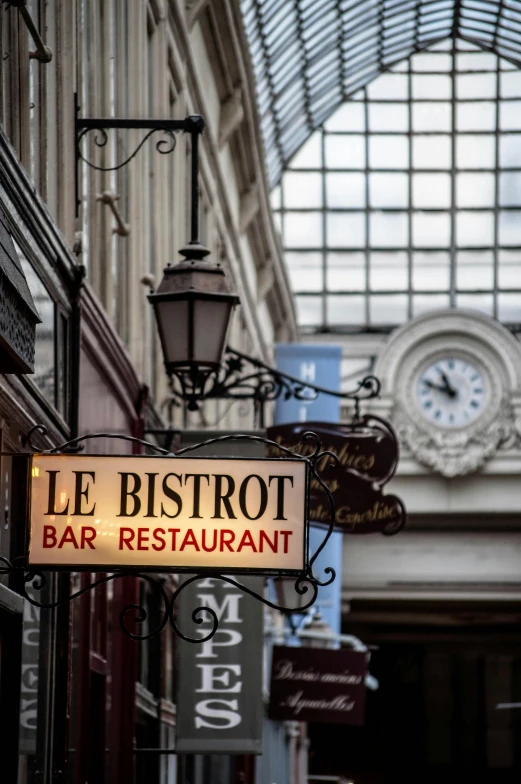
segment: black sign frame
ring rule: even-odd
[[[98,438],[120,439],[138,444],[173,459],[204,447],[230,441],[249,441],[279,450],[281,454],[306,463],[306,493],[304,531],[305,550],[304,567],[299,573],[290,572],[295,579],[296,606],[281,606],[250,589],[234,578],[210,568],[198,569],[198,573],[184,582],[169,597],[160,579],[156,579],[150,574],[153,570],[147,565],[146,572],[139,568],[112,568],[110,573],[94,581],[82,589],[64,596],[51,603],[42,603],[30,596],[27,587],[40,592],[47,583],[46,573],[80,571],[92,572],[92,565],[81,568],[74,566],[45,567],[41,569],[28,563],[28,552],[11,560],[0,556],[0,575],[16,575],[22,585],[21,594],[34,606],[45,609],[52,609],[66,604],[102,584],[127,577],[138,577],[148,582],[158,593],[163,605],[163,614],[156,628],[149,632],[140,634],[136,629],[147,619],[146,609],[138,604],[124,607],[120,614],[120,627],[127,636],[137,640],[147,639],[161,632],[168,623],[177,635],[187,642],[199,643],[212,638],[218,627],[217,615],[206,608],[195,608],[191,617],[201,619],[211,617],[213,626],[205,638],[193,638],[184,634],[176,623],[175,614],[176,602],[181,592],[195,580],[210,576],[235,586],[264,604],[285,614],[305,611],[312,606],[317,597],[319,586],[330,584],[337,577],[332,566],[325,569],[326,578],[320,581],[312,570],[316,559],[327,543],[334,529],[335,515],[335,502],[321,473],[338,464],[338,457],[330,450],[323,450],[320,439],[311,431],[306,432],[301,439],[306,446],[306,455],[289,449],[261,436],[242,434],[225,435],[183,448],[174,453],[145,440],[119,434],[103,433],[86,434],[51,449],[39,449],[32,440],[35,434],[45,437],[47,433],[45,426],[40,424],[33,426],[23,441],[31,451],[26,453],[29,463],[33,454],[69,454],[80,450],[83,441]],[[314,554],[309,554],[309,498],[311,477],[322,486],[330,504],[330,520],[324,531],[324,537]],[[266,570],[240,569],[237,574],[266,575]],[[161,567],[160,572],[178,573],[183,571],[176,567],[172,569]],[[285,570],[270,571],[273,575],[284,576]],[[308,598],[307,602],[302,603],[302,597]],[[29,515],[26,524],[28,528]]]

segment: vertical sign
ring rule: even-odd
[[[178,640],[178,671],[176,753],[214,754],[262,754],[263,701],[262,696],[263,637],[263,604],[234,586],[218,579],[202,578],[185,588],[180,597],[177,622],[182,633],[192,637],[205,637],[213,627],[210,614],[201,613],[202,625],[193,624],[192,613],[196,607],[209,607],[216,613],[219,624],[215,635],[207,642],[194,644]],[[262,595],[265,581],[258,577],[241,577],[239,581],[252,590]]]
[[[277,344],[275,350],[275,363],[278,370],[309,383],[336,391],[340,391],[340,371],[342,355],[342,346],[293,344]],[[340,400],[333,396],[320,394],[313,400],[310,392],[310,400],[299,400],[292,398],[286,400],[279,398],[276,402],[274,424],[283,424],[291,422],[320,421],[338,422],[340,415]]]
[[[306,382],[335,391],[340,391],[342,347],[335,345],[277,344],[275,355],[277,369]],[[330,566],[335,569],[337,577],[331,585],[319,588],[318,597],[314,606],[331,627],[334,633],[340,633],[342,552],[342,532],[335,531],[315,564],[315,572],[320,579],[324,574],[322,568]],[[340,414],[340,399],[330,395],[319,394],[314,400],[310,393],[310,400],[302,401],[292,398],[288,400],[277,399],[274,421],[276,425],[295,422],[318,421],[339,422]],[[315,551],[324,536],[324,530],[310,527],[310,553]]]
[[[38,701],[39,661],[40,621],[40,609],[25,600],[24,607],[22,657],[21,698],[20,707],[20,754],[36,754],[36,747],[37,715]],[[35,596],[34,588],[30,586],[25,588],[29,596],[35,600],[42,598]]]

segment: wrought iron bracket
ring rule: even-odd
[[[195,366],[176,370],[171,375],[171,399],[174,404],[179,406],[186,403],[188,410],[197,411],[200,403],[210,399],[223,398],[242,400],[251,398],[260,405],[281,398],[286,400],[293,398],[304,401],[314,400],[321,394],[330,395],[341,399],[353,401],[354,407],[353,421],[357,422],[360,418],[360,401],[374,398],[379,395],[381,387],[380,381],[374,375],[368,375],[362,379],[353,391],[341,392],[318,386],[289,375],[269,366],[257,359],[228,347],[218,370],[201,370]]]
[[[174,454],[152,443],[129,436],[106,433],[86,434],[49,449],[40,449],[33,443],[33,438],[37,433],[44,437],[48,434],[44,425],[35,425],[25,436],[24,443],[34,452],[40,454],[57,454],[76,450],[81,442],[99,437],[125,440],[134,443],[138,443],[161,453],[172,460],[204,447],[228,441],[246,441],[259,443],[280,451],[281,455],[304,461],[308,465],[310,474],[323,488],[330,506],[330,516],[321,543],[311,556],[307,553],[303,570],[295,575],[295,592],[299,597],[308,596],[308,601],[295,607],[282,606],[251,590],[234,577],[206,569],[185,579],[171,594],[166,590],[163,575],[167,573],[174,574],[181,570],[162,570],[158,575],[128,568],[115,570],[92,581],[88,586],[50,602],[39,602],[33,594],[44,589],[48,581],[48,573],[70,571],[62,568],[39,569],[29,564],[26,555],[10,560],[0,556],[0,575],[15,576],[25,599],[31,604],[42,609],[53,609],[66,604],[101,585],[127,577],[138,578],[148,583],[159,599],[162,607],[161,617],[156,627],[145,633],[140,633],[139,628],[147,619],[147,609],[139,604],[130,604],[122,608],[119,617],[120,626],[124,633],[136,640],[146,640],[159,634],[168,624],[181,639],[193,643],[200,643],[211,639],[218,629],[219,621],[216,612],[210,607],[196,607],[191,614],[192,621],[199,626],[209,620],[212,625],[206,636],[194,638],[184,634],[177,624],[176,617],[177,601],[186,587],[195,582],[209,577],[223,581],[250,595],[267,606],[288,615],[305,612],[316,600],[319,587],[331,584],[337,575],[331,566],[324,569],[325,578],[321,580],[315,575],[313,568],[317,558],[326,545],[333,531],[335,520],[335,503],[327,485],[320,474],[338,465],[338,458],[332,451],[324,450],[317,435],[310,431],[303,434],[300,444],[291,449],[263,437],[243,434],[221,436],[181,449]],[[297,448],[305,443],[307,454],[301,454]],[[247,574],[266,574],[248,568]],[[82,571],[93,571],[91,566]],[[309,520],[305,528],[309,531]]]
[[[92,169],[103,172],[112,172],[121,169],[134,159],[149,138],[158,133],[163,134],[163,138],[159,139],[155,145],[157,152],[164,155],[172,153],[176,146],[175,132],[182,132],[190,134],[191,138],[192,217],[191,238],[193,242],[198,236],[198,139],[205,129],[205,121],[201,115],[191,115],[182,120],[164,119],[88,118],[81,118],[76,96],[75,127],[76,151],[76,215],[78,216],[80,203],[79,194],[79,166],[81,161]],[[92,138],[96,148],[101,149],[107,145],[109,138],[107,130],[146,130],[147,132],[130,154],[117,164],[106,166],[95,163],[84,153],[83,144],[87,138]]]

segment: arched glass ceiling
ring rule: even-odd
[[[521,66],[521,0],[241,0],[244,19],[257,83],[258,100],[270,185],[276,185],[286,164],[312,132],[317,128],[350,96],[392,65],[438,41],[451,36],[472,42]]]

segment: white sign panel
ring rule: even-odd
[[[304,568],[307,465],[303,461],[283,459],[186,458],[62,455],[36,455],[32,457],[29,564],[80,567],[147,567],[157,569],[273,570],[300,571]]]

